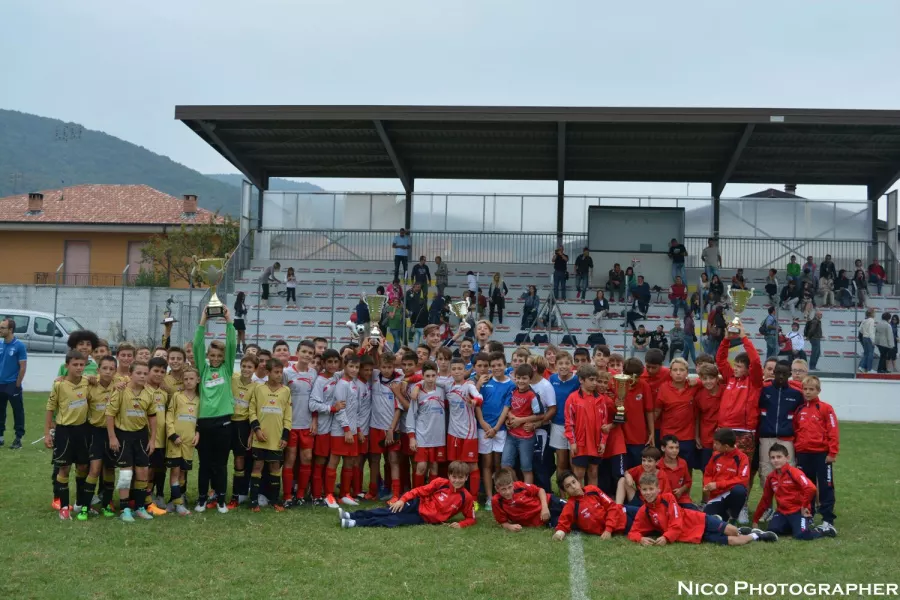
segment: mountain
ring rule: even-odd
[[[324,191],[323,188],[307,182],[298,182],[281,178],[270,178],[269,183],[269,189],[273,191],[312,192]],[[240,187],[245,178],[240,174],[206,174],[206,176],[221,182]]]
[[[15,111],[0,109],[0,197],[32,191],[81,184],[144,184],[177,197],[187,193],[197,194],[201,208],[237,216],[240,210],[240,189],[241,175],[220,175],[209,177],[147,149],[101,132],[87,129],[77,124]],[[311,186],[302,191],[320,189],[315,186],[282,180],[277,181],[296,186]]]

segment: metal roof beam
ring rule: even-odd
[[[900,168],[898,168],[892,175],[885,179],[880,181],[876,184],[867,186],[868,198],[870,200],[876,200],[888,192],[893,185],[900,179]]]
[[[384,145],[385,150],[393,165],[398,177],[407,193],[411,193],[412,189],[412,181],[402,162],[397,154],[381,120],[373,120],[374,125],[379,137]]]
[[[731,176],[735,170],[742,154],[755,128],[754,124],[750,123],[745,125],[743,132],[739,140],[732,153],[728,163],[723,171],[713,183],[712,192],[713,197],[720,197],[723,190]]]
[[[255,173],[244,165],[234,154],[215,132],[216,124],[200,120],[196,121],[198,125],[217,148],[240,172],[260,190],[267,190],[267,185],[263,187],[262,178],[258,177]]]

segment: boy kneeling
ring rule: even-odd
[[[557,497],[547,494],[545,490],[533,484],[516,481],[515,471],[509,467],[503,467],[493,475],[495,493],[491,502],[491,508],[495,521],[508,531],[515,532],[519,531],[524,527],[540,527],[545,526],[556,527],[560,514],[564,509],[565,503]]]
[[[774,542],[779,539],[772,531],[766,532],[757,529],[743,528],[739,529],[715,516],[705,514],[701,512],[680,507],[672,494],[666,493],[660,494],[657,474],[646,473],[640,477],[639,483],[645,503],[637,512],[628,539],[646,546],[664,546],[668,543],[681,542],[698,544],[703,541],[725,545],[741,546],[756,541]]]
[[[582,486],[578,477],[571,471],[564,471],[558,474],[557,481],[560,488],[565,490],[568,499],[559,518],[559,522],[552,539],[558,541],[563,540],[567,534],[573,530],[598,535],[604,540],[610,539],[613,534],[626,534],[631,526],[631,520],[628,516],[624,507],[616,503],[597,487],[592,485]]]
[[[464,520],[448,524],[453,528],[464,528],[475,524],[474,507],[474,497],[464,488],[469,472],[469,464],[459,461],[452,461],[448,467],[448,479],[437,477],[427,484],[413,489],[385,508],[349,512],[338,509],[341,526],[345,528],[362,527],[386,527],[391,528],[405,525],[430,524],[442,524],[458,513],[463,513]]]

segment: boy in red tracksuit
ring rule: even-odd
[[[516,481],[516,473],[511,467],[503,467],[493,475],[495,494],[491,501],[491,508],[495,521],[507,531],[518,532],[524,527],[555,527],[565,503],[557,497],[546,493],[544,489],[535,485]]]
[[[654,410],[658,405],[658,393],[661,386],[665,383],[671,380],[669,368],[664,366],[665,356],[661,350],[657,348],[650,348],[645,355],[645,370],[641,376],[642,380],[647,382],[650,388],[652,396]],[[654,424],[654,445],[658,445],[660,435],[661,419],[655,419]]]
[[[597,393],[601,376],[606,382],[610,376],[606,373],[601,373],[592,364],[579,367],[577,375],[580,382],[580,388],[569,396],[565,404],[565,434],[569,443],[572,469],[581,480],[587,472],[587,484],[597,486],[599,466],[606,445],[608,434],[602,427],[611,422],[607,408],[607,396]]]
[[[723,389],[719,381],[719,375],[717,367],[713,364],[702,364],[696,367],[703,389],[699,390],[695,399],[696,425],[695,429],[697,453],[695,453],[695,459],[699,454],[699,459],[694,467],[704,471],[713,453],[713,436],[718,423],[719,408]]]
[[[795,539],[812,540],[823,536],[836,537],[835,529],[814,528],[811,509],[817,493],[816,486],[797,468],[789,465],[789,453],[787,447],[777,442],[769,449],[769,456],[773,469],[765,480],[763,494],[752,519],[755,528],[765,511],[771,507],[773,496],[777,501],[777,510],[768,524],[768,530],[780,534],[791,533]]]
[[[833,473],[833,464],[836,460],[839,450],[839,430],[837,418],[831,405],[819,399],[821,388],[819,377],[807,376],[803,381],[803,392],[805,403],[795,412],[793,422],[795,436],[794,445],[797,466],[808,478],[814,482],[818,490],[818,511],[822,514],[823,522],[821,527],[825,530],[833,530],[835,497]]]
[[[756,541],[778,541],[778,536],[771,531],[765,532],[748,528],[738,528],[712,516],[694,510],[681,508],[672,494],[660,494],[657,476],[648,472],[642,476],[640,481],[641,493],[647,502],[638,510],[627,539],[645,546],[664,546],[669,543],[679,542],[699,544],[703,541],[732,546],[741,546]]]
[[[659,464],[662,454],[658,448],[648,445],[642,452],[642,464],[627,470],[625,475],[619,482],[615,496],[616,502],[629,508],[638,507],[643,503],[638,482],[643,474],[648,473],[659,474]],[[667,478],[661,478],[659,484],[662,493],[672,493]]]
[[[703,491],[709,493],[709,500],[703,510],[708,514],[718,515],[724,520],[737,520],[740,512],[744,509],[748,494],[750,475],[750,460],[741,450],[735,448],[735,432],[728,428],[719,428],[714,435],[714,453],[706,467],[703,478]]]
[[[558,541],[563,540],[567,534],[573,530],[598,535],[604,540],[610,539],[613,534],[626,534],[631,526],[631,520],[624,507],[615,502],[595,486],[582,486],[578,477],[572,471],[562,471],[557,478],[558,486],[568,494],[568,499],[562,511],[552,539]]]
[[[683,508],[689,508],[695,510],[700,510],[693,504],[690,494],[693,481],[690,469],[686,460],[679,455],[680,447],[679,441],[677,436],[670,434],[662,437],[663,458],[658,463],[658,479],[668,481],[672,494]]]
[[[386,527],[391,528],[406,525],[429,524],[442,524],[458,513],[462,513],[464,517],[461,521],[450,523],[451,528],[464,528],[475,524],[474,507],[474,497],[464,488],[469,472],[469,464],[459,461],[452,461],[448,467],[448,479],[437,477],[427,484],[407,492],[396,501],[383,508],[346,512],[339,508],[338,512],[341,528],[368,527]]]
[[[749,457],[751,461],[755,452],[755,435],[759,417],[758,401],[763,385],[763,373],[759,355],[755,347],[741,326],[739,333],[731,333],[723,339],[716,356],[716,365],[724,381],[724,389],[719,408],[718,427],[732,429],[736,436],[736,447]],[[741,338],[745,351],[735,357],[733,366],[729,363],[728,355],[731,339]]]

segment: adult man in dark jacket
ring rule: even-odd
[[[821,354],[821,342],[823,338],[822,318],[823,314],[821,311],[816,311],[815,316],[807,322],[804,328],[804,338],[810,342],[811,346],[811,352],[809,366],[809,370],[817,370],[817,362]]]

